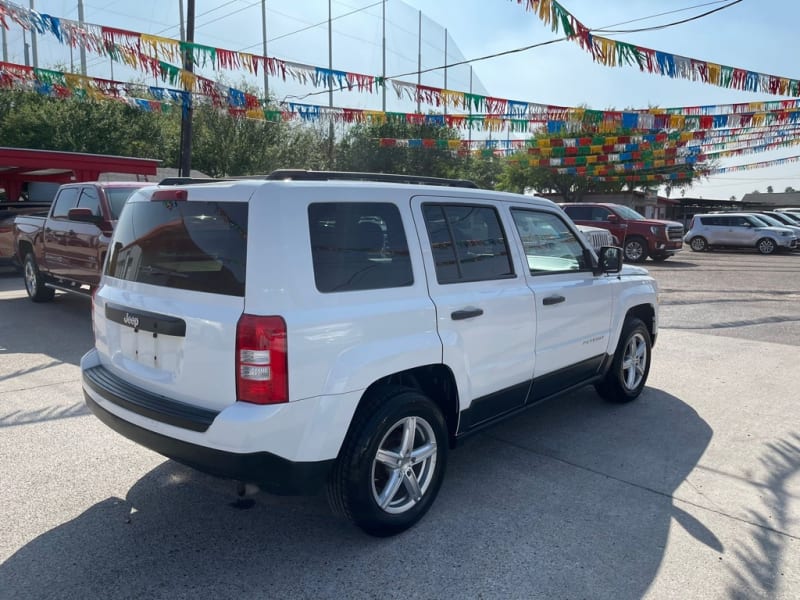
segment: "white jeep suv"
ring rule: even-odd
[[[198,470],[252,484],[278,494],[310,493],[326,485],[331,506],[370,534],[387,536],[410,527],[428,511],[441,485],[449,449],[466,436],[548,398],[590,383],[608,400],[624,402],[638,397],[646,383],[657,329],[656,282],[643,269],[621,264],[621,249],[608,246],[596,254],[559,207],[545,199],[474,189],[465,182],[375,175],[351,174],[290,171],[274,173],[264,179],[143,188],[128,201],[113,236],[102,281],[93,298],[95,346],[81,361],[84,398],[94,414],[125,437]]]

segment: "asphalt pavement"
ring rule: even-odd
[[[0,271],[0,599],[173,598],[497,598],[598,599],[799,598],[800,594],[800,422],[798,415],[800,344],[800,256],[725,252],[697,254],[687,250],[662,264],[645,263],[661,286],[661,320],[648,387],[637,402],[621,406],[605,404],[590,387],[538,407],[476,436],[451,453],[443,489],[429,514],[414,528],[391,539],[374,539],[331,515],[323,497],[287,498],[258,493],[248,502],[238,501],[233,483],[201,475],[127,441],[100,423],[83,405],[78,362],[92,342],[89,299],[59,294],[52,304],[30,303],[17,273]]]

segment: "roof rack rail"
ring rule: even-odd
[[[166,186],[171,185],[177,185],[198,184],[211,183],[232,180],[229,178],[210,178],[184,177],[177,176],[175,177],[167,177],[158,182],[158,185],[162,185]]]
[[[470,180],[441,178],[436,177],[381,173],[355,172],[331,171],[319,171],[296,169],[280,169],[272,172],[264,177],[269,180],[297,180],[314,181],[337,180],[364,181],[434,185],[468,188],[479,188],[476,184]]]

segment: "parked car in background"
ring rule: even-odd
[[[784,225],[800,226],[800,214],[790,213],[791,212],[768,211],[761,211],[757,214],[763,214],[768,215],[779,221]]]
[[[577,225],[588,225],[608,229],[621,242],[626,262],[642,263],[649,257],[655,261],[663,261],[681,250],[683,245],[684,226],[679,222],[647,219],[633,209],[622,205],[606,203],[563,203],[559,205]]]
[[[783,215],[795,221],[800,222],[800,208],[796,209],[786,208],[778,208],[773,211]]]
[[[757,213],[753,213],[759,220],[764,221],[767,225],[771,226],[787,228],[791,230],[800,241],[800,224],[792,223],[787,223],[767,212],[759,212]],[[779,215],[782,213],[773,213]]]
[[[32,301],[39,302],[51,300],[57,289],[87,294],[98,284],[109,241],[116,223],[128,197],[135,191],[150,184],[145,182],[84,182],[61,185],[46,216],[29,215],[16,217],[14,221],[14,253],[23,267],[26,290]]]
[[[13,202],[0,202],[0,264],[7,263],[13,264],[18,267],[19,263],[16,259],[14,248],[14,222],[16,218],[21,215],[46,215],[49,209],[51,202],[34,202],[24,200]]]
[[[584,225],[576,225],[577,229],[583,234],[586,239],[596,252],[599,252],[602,247],[607,246],[619,246],[619,240],[609,231],[603,228]]]
[[[755,248],[762,254],[771,254],[780,249],[791,250],[797,248],[797,239],[793,232],[787,228],[770,226],[750,213],[724,213],[722,214],[702,214],[694,216],[684,240],[697,253],[719,247]]]

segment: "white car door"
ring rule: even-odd
[[[608,352],[615,350],[610,345],[611,316],[613,307],[612,280],[610,276],[593,274],[591,258],[577,235],[560,214],[541,209],[512,208],[511,212],[527,261],[526,279],[534,295],[536,315],[536,351],[533,387],[530,400],[541,399],[580,382],[596,374]]]
[[[501,209],[491,202],[477,203],[472,200],[434,196],[412,198],[412,208],[423,252],[430,296],[436,306],[438,331],[443,347],[443,362],[454,372],[462,411],[459,432],[465,431],[524,405],[530,388],[534,364],[535,315],[532,292],[526,282],[520,255],[509,252],[508,233],[502,224]]]

